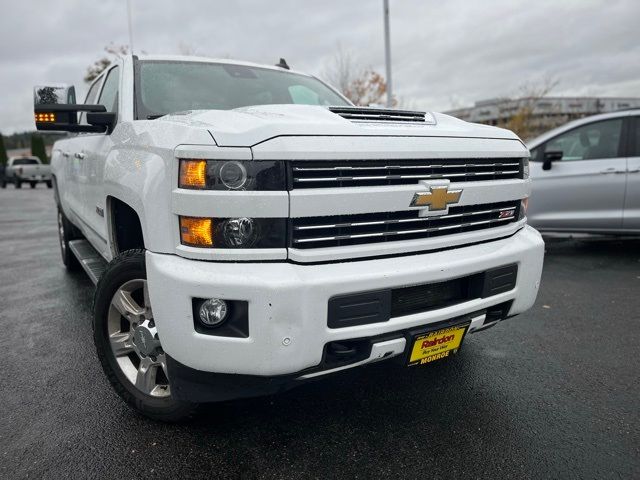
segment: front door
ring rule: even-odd
[[[629,140],[630,152],[629,150],[628,165],[627,182],[623,224],[624,230],[631,230],[640,232],[640,117],[630,117]]]
[[[104,172],[106,160],[114,145],[111,135],[102,134],[87,136],[80,154],[86,167],[86,182],[84,186],[84,216],[89,231],[85,233],[93,245],[102,252],[107,252],[107,220],[105,216],[106,204],[104,184]],[[108,112],[118,112],[118,95],[120,79],[120,68],[115,65],[107,74],[101,91],[96,103],[104,106]]]
[[[542,170],[542,161],[531,162],[532,192],[529,204],[528,219],[533,226],[542,230],[596,232],[602,230],[620,230],[622,226],[626,182],[627,158],[620,156],[623,119],[617,118],[584,125],[563,133],[547,141],[535,157],[536,160],[541,160],[545,152],[562,152],[562,159],[553,163],[551,170]]]

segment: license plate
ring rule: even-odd
[[[470,323],[465,323],[436,330],[417,335],[414,339],[412,348],[408,364],[410,366],[427,364],[439,360],[446,358],[456,353],[459,349]]]

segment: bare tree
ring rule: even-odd
[[[96,78],[113,62],[113,59],[121,55],[125,55],[129,53],[129,47],[125,45],[115,45],[111,43],[103,49],[107,54],[93,63],[93,64],[88,67],[83,80],[87,83],[91,82]]]
[[[365,106],[372,104],[376,104],[385,103],[387,90],[387,84],[385,78],[370,67],[366,68],[361,65],[354,57],[351,51],[346,50],[339,44],[335,54],[327,63],[320,76],[329,83],[337,88],[350,100],[355,104]],[[394,99],[394,105],[398,102]]]
[[[526,82],[519,87],[517,96],[518,100],[511,102],[507,99],[503,102],[503,108],[512,109],[513,107],[512,103],[517,102],[515,113],[502,115],[506,120],[498,125],[513,131],[525,140],[535,137],[543,131],[548,129],[548,126],[542,126],[537,124],[534,113],[538,101],[549,95],[549,94],[559,83],[558,79],[551,77],[546,77],[538,82]]]

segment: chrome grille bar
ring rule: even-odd
[[[491,228],[518,221],[519,203],[514,201],[491,204],[451,207],[448,214],[434,217],[420,217],[417,210],[328,217],[316,217],[292,219],[292,227],[291,248],[314,248],[382,242],[409,239],[417,239],[475,230]]]
[[[301,226],[294,226],[294,230],[305,230],[329,228],[337,228],[359,226],[382,225],[411,222],[425,222],[443,218],[449,219],[463,217],[462,213],[458,214],[454,214],[444,215],[440,217],[421,217],[415,218],[395,219],[375,221],[332,224]],[[509,208],[504,208],[485,210],[473,212],[469,212],[468,215],[480,215],[494,213],[498,213],[502,211],[511,211],[516,209],[516,207],[507,207]]]
[[[503,166],[512,166],[519,167],[519,163],[509,162],[511,163],[499,163],[477,164],[462,164],[458,165],[454,164],[450,165],[443,164],[415,165],[393,165],[371,166],[367,167],[351,166],[318,167],[311,168],[305,167],[294,167],[293,171],[327,171],[350,170],[354,170],[359,171],[363,170],[402,169],[417,169],[440,168],[466,168]]]
[[[400,160],[396,159],[382,160],[338,160],[316,161],[291,161],[290,174],[290,188],[326,188],[417,184],[420,180],[441,179],[449,179],[453,181],[468,182],[521,178],[523,173],[522,158],[489,158],[485,159],[474,159],[428,160],[422,159]]]
[[[490,175],[506,175],[519,173],[517,169],[510,171],[486,172],[462,173],[455,173],[435,175],[395,175],[373,176],[368,176],[350,177],[344,176],[338,177],[316,178],[308,178],[304,179],[296,178],[293,180],[296,182],[317,182],[355,180],[373,180],[384,179],[388,180],[399,179],[418,179],[441,178]]]

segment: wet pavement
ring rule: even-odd
[[[311,383],[277,396],[209,405],[192,421],[174,426],[152,422],[130,410],[109,387],[94,352],[90,322],[93,285],[83,273],[67,274],[60,260],[52,192],[40,184],[36,190],[0,189],[0,478],[441,478],[640,478],[640,240],[552,241],[548,245],[539,300],[530,312],[468,337],[460,354],[447,362],[413,370],[379,364]]]

